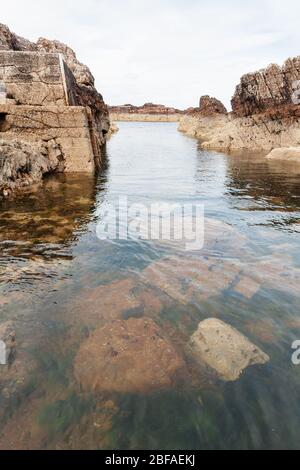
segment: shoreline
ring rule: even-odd
[[[111,122],[167,122],[179,122],[182,115],[178,114],[167,115],[161,114],[139,114],[133,113],[135,114],[119,113],[110,113],[110,118]]]

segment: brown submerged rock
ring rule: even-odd
[[[186,367],[183,360],[153,320],[146,318],[130,319],[126,321],[115,321],[94,332],[90,337],[81,347],[75,359],[74,368],[75,377],[84,391],[91,392],[147,393],[158,390],[171,388],[177,383],[184,379],[186,372]]]
[[[155,317],[159,314],[163,307],[163,304],[155,291],[149,288],[137,284],[136,279],[132,278],[114,281],[109,284],[81,291],[79,297],[73,302],[69,308],[72,317],[79,318],[81,322],[92,328],[98,328],[109,322],[120,319],[126,319],[132,316],[141,316],[145,315]]]
[[[143,271],[143,281],[147,284],[161,291],[174,300],[184,304],[196,302],[197,303],[207,299],[210,297],[219,295],[222,291],[228,288],[239,275],[241,272],[241,267],[238,263],[205,256],[197,258],[175,257],[164,258],[152,264]]]

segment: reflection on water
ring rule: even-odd
[[[178,133],[174,123],[121,123],[119,132],[108,144],[109,167],[96,179],[82,175],[71,175],[45,180],[42,187],[21,197],[0,202],[0,328],[5,325],[15,330],[17,339],[16,353],[8,366],[0,366],[0,448],[19,449],[129,449],[298,448],[300,369],[291,363],[291,343],[300,337],[299,297],[300,273],[299,235],[300,207],[300,170],[295,167],[266,162],[261,155],[246,153],[228,156],[219,153],[202,151],[196,141]],[[96,235],[96,228],[104,208],[125,194],[129,201],[149,205],[154,202],[204,203],[206,214],[205,246],[202,251],[185,253],[180,244],[152,242],[143,240],[99,241]],[[202,368],[196,367],[189,357],[186,345],[201,320],[210,317],[218,317],[238,329],[272,358],[268,366],[248,368],[239,381],[228,383],[217,380]]]

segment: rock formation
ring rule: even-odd
[[[204,97],[200,100],[200,107],[190,111],[181,119],[179,130],[199,138],[203,148],[225,150],[250,149],[271,150],[275,148],[295,146],[300,145],[300,56],[293,59],[288,59],[282,67],[271,65],[267,69],[254,73],[244,75],[236,89],[232,102],[233,112],[226,114],[221,104],[214,106],[210,105],[217,100]]]
[[[284,148],[280,148],[274,149],[268,154],[266,158],[271,161],[287,161],[300,164],[300,147],[291,147],[287,148],[283,147]]]
[[[204,116],[212,116],[216,114],[227,114],[227,111],[224,105],[218,100],[207,95],[200,97],[199,108],[199,112]]]
[[[170,122],[175,121],[179,121],[180,117],[184,112],[175,108],[169,107],[160,104],[146,103],[140,107],[129,104],[118,106],[111,106],[108,108],[112,120],[119,121],[162,121]]]
[[[202,364],[204,363],[216,372],[220,379],[227,381],[234,381],[238,379],[246,368],[252,365],[265,364],[271,359],[268,356],[234,328],[230,326],[218,319],[211,318],[200,323],[198,329],[191,338],[190,346],[195,358]]]
[[[29,145],[33,146],[31,162],[27,166],[28,174],[27,183],[38,180],[38,173],[41,178],[47,166],[47,171],[78,171],[91,172],[102,165],[103,155],[102,148],[105,143],[110,124],[107,109],[102,97],[96,90],[93,77],[89,69],[78,61],[73,50],[58,41],[51,41],[40,38],[36,44],[14,35],[6,26],[0,24],[0,138],[6,141],[13,141],[13,145],[1,146],[2,163],[2,181],[12,187],[18,187],[23,171],[21,161],[19,168],[20,148],[24,149],[26,154],[29,150]],[[3,152],[5,148],[9,149],[9,156],[13,155],[14,161],[9,163]],[[36,170],[35,161],[41,170],[30,176],[31,163]],[[8,167],[15,168],[12,177],[3,173]],[[48,164],[39,165],[43,159],[49,159]],[[44,148],[42,153],[38,149]],[[0,190],[7,190],[2,186]]]
[[[123,321],[119,320],[108,324],[93,333],[90,337],[81,347],[76,357],[74,368],[75,376],[84,391],[91,392],[147,393],[163,389],[171,388],[185,377],[186,371],[185,363],[164,334],[151,319],[142,318]]]
[[[41,180],[44,174],[56,171],[60,171],[60,166],[62,162],[60,151],[55,154],[55,144],[53,143],[51,148],[51,143],[45,144],[29,144],[25,142],[16,140],[8,141],[0,140],[0,188],[3,188],[4,196],[8,196],[12,190],[28,186]]]
[[[267,68],[254,73],[247,74],[242,77],[238,86],[232,99],[232,110],[236,116],[243,117],[264,112],[287,105],[290,106],[294,101],[298,100],[298,95],[297,88],[299,88],[297,82],[300,78],[300,56],[292,59],[288,59],[282,67],[272,64]]]

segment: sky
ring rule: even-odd
[[[208,94],[219,99],[229,108],[234,89],[243,74],[265,67],[271,63],[281,63],[289,57],[300,55],[300,30],[299,26],[300,8],[299,0],[218,0],[25,0],[11,0],[1,9],[0,22],[7,24],[12,31],[35,42],[40,37],[59,40],[66,43],[75,50],[79,59],[89,66],[96,80],[96,85],[108,104],[113,105],[129,103],[139,105],[149,101],[183,109],[198,105],[200,96]]]

